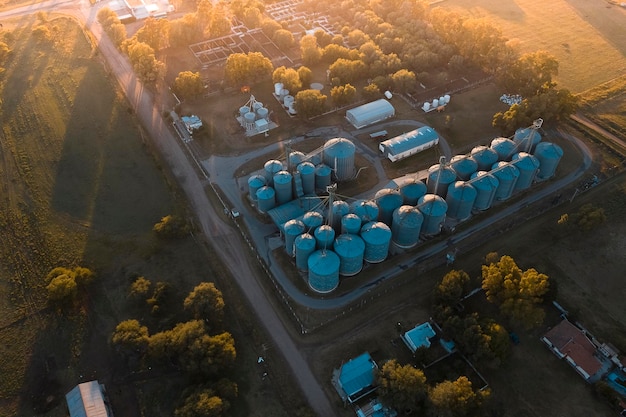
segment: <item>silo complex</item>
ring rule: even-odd
[[[300,175],[302,184],[302,187],[304,195],[310,195],[315,194],[315,166],[310,162],[305,161],[297,165],[297,171]]]
[[[332,291],[338,287],[339,283],[339,276],[340,260],[337,254],[329,250],[319,250],[312,253],[307,260],[308,268],[308,284],[313,290],[319,293],[327,293]]]
[[[297,219],[293,219],[288,221],[284,224],[283,228],[285,243],[285,248],[288,255],[293,256],[294,254],[294,242],[296,238],[304,232],[305,228],[303,222]]]
[[[417,244],[423,222],[423,215],[416,207],[408,205],[403,205],[395,210],[393,214],[392,227],[392,240],[395,245],[401,248],[411,248]]]
[[[285,204],[293,199],[293,195],[292,176],[288,171],[280,171],[274,175],[273,179],[274,187],[276,194],[276,204],[279,205]]]
[[[499,161],[510,161],[513,154],[517,152],[517,144],[509,138],[499,137],[492,140],[491,144],[491,148],[497,153]]]
[[[473,208],[481,211],[489,209],[493,203],[496,191],[499,185],[498,179],[490,173],[486,171],[479,171],[471,176],[470,182],[477,192],[477,194]]]
[[[361,237],[365,243],[364,260],[370,263],[378,263],[384,261],[387,257],[392,234],[390,228],[385,223],[372,221],[364,225],[361,230]]]
[[[344,216],[341,220],[341,234],[358,234],[360,231],[362,223],[360,217],[353,213],[349,213]]]
[[[256,193],[261,187],[266,185],[266,180],[264,176],[260,175],[251,175],[248,179],[249,198],[253,201],[257,201]]]
[[[498,162],[498,154],[492,149],[488,147],[484,146],[477,146],[471,150],[471,155],[478,164],[478,170],[489,171],[494,163]]]
[[[316,166],[315,173],[315,189],[325,192],[327,187],[331,184],[331,174],[332,170],[328,165],[324,164],[320,164]]]
[[[355,145],[350,140],[343,138],[335,138],[326,142],[323,147],[324,163],[334,169],[335,175],[338,181],[350,179],[354,176],[355,156]]]
[[[427,194],[418,200],[418,208],[423,215],[424,219],[421,232],[424,236],[431,236],[440,233],[442,225],[445,220],[447,209],[447,203],[441,196],[433,194]]]
[[[520,174],[518,179],[515,184],[514,191],[528,189],[532,184],[538,171],[540,163],[538,159],[532,155],[525,152],[520,152],[513,155],[512,164],[518,169]]]
[[[427,190],[427,187],[425,183],[421,181],[416,179],[411,179],[413,180],[407,181],[400,185],[400,193],[403,198],[403,204],[408,205],[416,205],[419,198],[426,194]]]
[[[264,168],[264,175],[266,180],[266,184],[270,186],[273,185],[273,179],[274,175],[284,169],[282,162],[275,160],[270,160],[265,163]]]
[[[456,180],[456,174],[454,170],[445,164],[437,164],[430,167],[428,171],[427,184],[427,188],[429,193],[438,195],[445,198],[447,192],[448,186]]]
[[[400,192],[394,189],[380,189],[375,195],[375,200],[377,205],[379,209],[379,220],[389,226],[391,225],[392,221],[393,212],[399,207],[403,204],[403,198],[400,193]]]
[[[495,199],[500,200],[505,200],[511,197],[516,183],[519,177],[519,170],[513,165],[507,162],[502,161],[493,165],[491,173],[498,179],[499,185],[495,194]]]
[[[335,231],[331,226],[327,225],[321,225],[315,229],[314,236],[316,240],[317,244],[317,249],[332,249],[333,245],[333,242],[335,238]]]
[[[323,224],[323,215],[315,211],[309,211],[303,215],[302,222],[304,223],[306,232],[313,233],[315,229]]]
[[[296,265],[298,269],[304,271],[308,270],[308,264],[307,262],[310,255],[315,251],[316,247],[316,240],[311,234],[305,233],[300,235],[295,239],[294,243],[295,249]]]
[[[363,224],[372,221],[377,221],[379,214],[379,209],[377,205],[374,201],[368,200],[356,200],[351,204],[350,208],[352,213],[358,216]]]
[[[471,175],[478,170],[478,164],[471,155],[457,155],[452,158],[450,163],[450,167],[454,170],[456,174],[458,179],[465,181],[469,179]]]
[[[518,145],[517,148],[520,152],[525,152],[532,153],[536,147],[541,141],[541,135],[536,129],[530,128],[520,128],[516,130],[513,138],[514,142]]]
[[[257,198],[257,205],[260,212],[265,213],[270,210],[274,208],[276,204],[275,197],[275,192],[273,188],[267,186],[263,186],[258,189],[256,194]]]
[[[470,217],[477,195],[477,191],[470,183],[463,181],[457,181],[450,185],[447,194],[446,201],[448,208],[446,214],[448,217],[462,221]]]
[[[535,149],[534,156],[538,159],[540,164],[537,176],[540,179],[544,180],[554,176],[559,163],[563,155],[563,151],[562,148],[555,144],[550,142],[540,142]]]
[[[352,276],[357,274],[362,270],[365,248],[365,244],[362,238],[357,235],[349,234],[341,234],[335,239],[334,246],[334,250],[339,257],[340,261],[340,265],[339,274],[343,276]]]

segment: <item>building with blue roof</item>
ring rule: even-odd
[[[408,157],[437,145],[439,141],[438,133],[432,128],[428,126],[424,126],[382,142],[379,145],[379,149],[390,161],[394,162]]]
[[[332,381],[335,388],[345,403],[346,402],[353,403],[376,390],[375,381],[375,373],[378,367],[374,360],[371,358],[370,354],[366,352],[357,357],[352,359],[345,363],[338,369],[334,369]]]
[[[359,129],[395,116],[395,109],[391,103],[385,99],[379,99],[354,108],[346,111],[346,119],[357,129]]]
[[[422,347],[428,348],[431,346],[430,339],[435,336],[435,332],[429,322],[426,322],[419,325],[403,334],[402,338],[405,343],[409,349],[413,352]]]

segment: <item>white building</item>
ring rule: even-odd
[[[358,129],[384,120],[395,116],[395,109],[390,102],[385,99],[380,99],[346,111],[346,118],[354,127]]]
[[[394,162],[405,158],[437,145],[440,140],[437,133],[432,127],[424,126],[382,142],[379,145],[379,149],[390,161]]]

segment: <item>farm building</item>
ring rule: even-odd
[[[403,334],[402,339],[409,349],[413,352],[422,347],[428,348],[431,346],[430,339],[435,336],[435,332],[429,322],[425,322],[408,331]]]
[[[379,149],[390,161],[394,162],[408,157],[412,155],[435,146],[439,143],[439,138],[436,132],[432,127],[424,126],[382,142],[379,145]]]
[[[346,111],[346,119],[357,129],[359,129],[392,117],[395,115],[395,110],[391,103],[385,99],[380,99]]]
[[[202,123],[201,119],[197,116],[196,115],[192,115],[190,116],[182,116],[181,118],[185,126],[190,134],[195,130],[197,130],[201,128],[202,127]]]
[[[367,395],[375,391],[375,372],[378,367],[376,363],[372,358],[369,353],[366,352],[357,357],[352,359],[345,363],[338,369],[334,369],[332,381],[337,391],[344,401],[352,404]]]
[[[104,392],[104,386],[95,380],[79,384],[74,387],[70,392],[66,394],[66,401],[68,406],[70,417],[109,417],[113,415],[108,408]]]

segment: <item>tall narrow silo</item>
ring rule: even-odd
[[[257,206],[260,212],[265,213],[272,209],[276,206],[275,194],[275,190],[271,187],[267,186],[263,186],[258,189],[256,194],[257,198]]]
[[[331,292],[337,288],[339,284],[339,276],[340,260],[337,254],[329,250],[317,250],[310,255],[307,262],[308,266],[308,283],[311,289],[319,293],[327,293]]]
[[[539,170],[537,176],[543,180],[550,178],[554,176],[559,163],[563,155],[563,151],[562,148],[555,144],[550,142],[541,142],[536,146],[534,155],[540,162]]]
[[[332,170],[328,165],[324,164],[320,164],[316,166],[315,173],[315,188],[325,192],[327,187],[331,184],[331,174]]]
[[[491,144],[491,148],[497,153],[499,161],[510,161],[513,154],[517,152],[517,144],[513,140],[503,137],[499,137],[492,140]]]
[[[304,214],[302,220],[305,226],[305,231],[309,233],[313,233],[315,229],[323,224],[323,216],[319,212],[313,211],[309,211]]]
[[[392,189],[380,189],[375,195],[375,200],[379,210],[379,220],[389,226],[391,226],[394,209],[395,210],[403,204],[403,198],[398,190]]]
[[[349,213],[342,217],[341,222],[341,234],[358,234],[360,231],[362,223],[360,217],[353,213]]]
[[[273,178],[274,188],[276,192],[276,204],[281,205],[290,201],[293,200],[292,174],[287,171],[281,171],[276,173]]]
[[[427,188],[429,193],[438,195],[445,198],[447,192],[448,186],[456,180],[457,176],[455,171],[447,165],[442,163],[431,166],[428,171]]]
[[[351,204],[350,208],[352,213],[358,216],[363,224],[368,222],[377,220],[380,212],[379,208],[375,202],[371,200],[356,200]]]
[[[427,187],[425,183],[421,181],[416,179],[411,180],[403,183],[400,187],[400,192],[403,198],[403,204],[415,206],[419,198],[426,194],[427,190]]]
[[[408,205],[403,205],[395,210],[393,214],[392,227],[392,240],[395,245],[401,248],[410,248],[416,245],[418,241],[424,219],[422,214],[416,207]]]
[[[362,270],[365,248],[365,244],[362,238],[357,235],[351,234],[341,234],[335,239],[334,246],[334,250],[339,257],[340,261],[340,265],[339,274],[343,276],[352,276],[357,274]]]
[[[349,204],[345,201],[341,200],[334,201],[329,209],[332,213],[332,221],[332,226],[339,234],[341,229],[341,223],[343,216],[350,212],[350,208]]]
[[[458,178],[459,179],[465,181],[469,179],[471,175],[478,170],[478,164],[471,155],[456,155],[451,159],[450,166],[455,172]]]
[[[314,236],[316,240],[317,244],[317,249],[332,249],[333,244],[335,237],[335,233],[334,229],[330,226],[325,224],[316,228],[314,232]]]
[[[448,207],[446,214],[448,217],[462,221],[470,217],[477,195],[477,191],[470,183],[463,181],[457,181],[450,185],[447,194],[446,200]]]
[[[520,174],[518,179],[515,184],[514,191],[523,190],[529,188],[534,180],[539,169],[540,161],[532,155],[525,152],[520,152],[513,155],[512,164],[519,170]]]
[[[311,234],[305,233],[298,236],[294,241],[295,251],[296,265],[298,269],[304,271],[308,270],[308,266],[307,261],[310,255],[315,251],[316,247],[316,240]]]
[[[519,171],[513,164],[502,161],[493,165],[491,172],[499,181],[499,185],[494,196],[496,200],[505,200],[511,197],[516,183],[519,177]]]
[[[283,225],[283,229],[285,242],[285,249],[288,255],[293,256],[294,254],[294,242],[297,236],[301,235],[304,231],[305,227],[302,221],[297,219],[293,219],[288,221]]]
[[[423,214],[424,220],[422,225],[421,234],[427,236],[432,236],[440,233],[443,223],[445,220],[447,209],[447,203],[441,196],[433,194],[427,194],[418,201],[417,207],[422,214]]]
[[[487,171],[491,169],[492,165],[498,161],[498,154],[492,149],[483,145],[472,148],[471,155],[478,164],[478,170]]]
[[[479,171],[471,176],[470,182],[477,192],[477,194],[473,208],[482,211],[490,208],[494,200],[496,191],[499,185],[498,179],[490,173],[486,171]]]
[[[256,174],[258,175],[253,175],[248,178],[249,197],[252,201],[256,201],[256,193],[259,188],[266,185],[266,180],[264,176],[260,175]]]
[[[388,254],[392,233],[390,228],[385,223],[372,221],[363,225],[360,235],[365,244],[364,260],[370,263],[379,263],[385,260]]]
[[[315,166],[310,162],[305,161],[297,165],[297,170],[300,174],[302,182],[302,187],[304,195],[311,195],[315,193]]]
[[[289,168],[292,169],[296,168],[299,164],[303,162],[305,158],[305,154],[299,151],[293,151],[289,153],[288,160],[289,164]]]
[[[345,138],[335,138],[326,142],[323,147],[323,153],[324,163],[332,168],[338,181],[350,179],[354,176],[355,156],[355,145],[349,140]]]
[[[270,160],[265,163],[264,168],[264,174],[266,181],[266,185],[273,186],[273,179],[274,175],[284,169],[282,162],[278,160]]]
[[[530,128],[520,128],[516,130],[513,139],[518,145],[517,148],[520,152],[525,152],[532,153],[536,147],[541,141],[541,135],[536,129]]]

